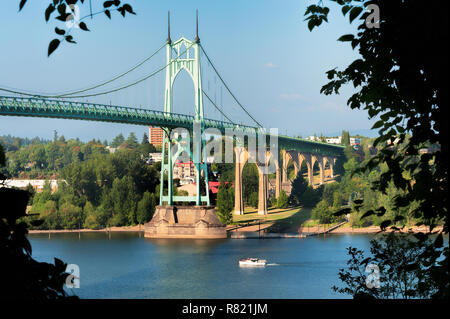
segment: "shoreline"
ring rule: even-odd
[[[371,226],[359,228],[354,228],[348,225],[344,225],[329,231],[322,226],[303,227],[299,233],[300,234],[304,233],[313,234],[323,234],[324,232],[330,234],[373,234],[381,231],[379,226]],[[135,226],[116,226],[108,228],[96,229],[71,229],[49,230],[28,230],[28,234],[51,233],[57,233],[100,232],[144,232],[144,225],[137,225]],[[241,228],[230,230],[226,229],[229,233],[252,232],[258,231],[258,225],[253,225],[251,226],[246,226]],[[423,232],[424,233],[428,232],[428,226],[414,226],[400,231],[404,233],[409,231],[415,233]],[[433,232],[441,232],[444,226],[438,226],[433,229]],[[261,227],[261,231],[264,232],[264,229],[268,227],[265,224],[265,227]],[[389,229],[387,229],[382,233],[389,232]],[[233,228],[228,226],[227,228]]]
[[[392,231],[389,227],[382,232],[379,226],[371,226],[356,228],[345,224],[330,231],[329,232],[326,228],[324,229],[323,225],[319,226],[307,227],[303,227],[302,232],[311,233],[321,234],[326,233],[333,234],[363,234],[386,233]],[[428,226],[412,226],[410,227],[399,230],[399,232],[406,233],[410,232],[413,233],[420,233],[418,232],[426,233],[430,230]],[[444,226],[438,226],[433,229],[433,232],[442,232]]]
[[[131,231],[135,232],[144,231],[144,226],[142,225],[138,225],[134,226],[115,226],[107,228],[97,229],[85,229],[87,228],[79,229],[70,229],[48,230],[28,230],[29,235],[30,234],[45,233],[68,233],[89,232],[122,232]]]

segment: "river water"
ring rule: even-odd
[[[276,298],[350,298],[333,292],[331,286],[340,284],[338,277],[339,269],[346,266],[348,258],[346,248],[350,246],[369,251],[369,241],[375,235],[359,234],[338,234],[305,238],[267,239],[233,239],[211,240],[161,239],[147,239],[136,232],[113,232],[110,239],[106,233],[94,233],[74,233],[51,234],[50,240],[48,234],[28,234],[33,250],[33,258],[42,261],[53,262],[54,257],[61,258],[65,263],[78,265],[80,270],[80,288],[74,288],[69,290],[82,298]],[[266,259],[269,264],[261,268],[240,268],[237,260],[245,257],[256,257]]]

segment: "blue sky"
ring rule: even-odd
[[[171,36],[173,41],[183,35],[192,39],[195,31],[195,8],[199,9],[199,30],[201,42],[224,79],[241,102],[258,121],[268,128],[278,128],[280,133],[305,137],[314,133],[328,135],[348,129],[351,133],[369,129],[374,120],[368,120],[367,112],[352,110],[345,103],[352,92],[352,88],[344,88],[340,95],[326,96],[320,94],[320,87],[327,82],[325,72],[335,67],[345,67],[358,56],[348,44],[336,41],[340,35],[351,32],[353,28],[332,4],[329,23],[312,32],[308,30],[303,14],[310,1],[295,0],[159,1],[129,0],[137,14],[123,19],[117,12],[110,21],[103,15],[85,20],[91,32],[72,30],[77,44],[62,44],[49,59],[46,54],[48,42],[55,37],[53,30],[56,25],[61,28],[65,25],[55,20],[45,23],[43,12],[50,1],[30,1],[19,14],[17,0],[4,3],[0,12],[0,87],[16,88],[41,93],[57,93],[86,87],[107,80],[129,68],[153,52],[164,43],[167,37],[167,10],[171,10]],[[35,118],[0,117],[0,135],[10,134],[15,136],[52,138],[54,130],[68,138],[78,137],[83,140],[95,138],[110,140],[120,132],[127,136],[132,130],[140,138],[147,128],[129,125]],[[150,108],[162,110],[164,82],[164,73],[129,90],[89,100],[93,102]],[[251,120],[233,103],[206,63],[202,63],[203,69],[203,86],[235,121],[252,124]],[[183,73],[175,83],[174,112],[193,113],[193,87],[187,75]],[[131,82],[165,64],[164,50],[149,63],[108,88]],[[221,119],[220,114],[207,104],[206,116]],[[93,12],[98,11],[104,1],[93,1]],[[81,16],[88,14],[89,5],[81,7]]]

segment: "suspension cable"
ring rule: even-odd
[[[165,47],[166,44],[164,44],[148,57],[143,60],[134,66],[130,69],[123,73],[118,75],[111,79],[88,88],[67,93],[56,95],[58,94],[48,95],[34,94],[22,92],[10,89],[0,87],[0,91],[3,91],[11,93],[29,96],[45,98],[58,98],[76,94],[92,90],[110,83],[130,73],[135,70],[141,66],[157,54],[161,49]]]
[[[156,50],[153,54],[143,60],[129,70],[119,75],[108,81],[106,81],[95,86],[86,89],[73,92],[57,96],[55,97],[62,97],[64,96],[76,94],[95,89],[96,88],[103,86],[112,82],[130,73],[141,66],[149,60],[158,53],[159,53],[160,50],[166,46],[166,44],[163,44],[160,48]]]
[[[200,43],[200,47],[205,55],[208,61],[211,65],[217,75],[223,84],[230,94],[238,104],[244,111],[259,127],[263,128],[263,126],[248,112],[238,100],[235,96],[231,91],[219,73],[212,62],[207,54],[204,49],[202,45]]]
[[[229,121],[233,124],[236,125],[236,123],[235,123],[222,112],[222,111],[212,100],[202,88],[203,95],[204,94],[207,98],[220,113]]]
[[[126,85],[107,91],[106,91],[84,95],[74,96],[60,96],[60,98],[82,98],[96,96],[103,95],[119,91],[135,85],[140,83],[144,81],[157,74],[168,67],[172,62],[169,62],[169,63],[148,75],[136,81]],[[177,59],[189,50],[189,49],[194,43],[194,42],[186,48],[183,52],[178,55],[175,59]]]
[[[126,85],[113,89],[106,91],[95,93],[83,95],[73,96],[43,96],[39,95],[23,94],[31,96],[30,95],[35,97],[48,98],[48,97],[53,98],[57,97],[60,98],[83,98],[96,96],[103,95],[119,91],[138,84],[157,74],[168,67],[172,62],[169,62],[169,63],[148,75],[136,81]],[[177,59],[185,53],[187,52],[187,51],[194,43],[191,44],[191,45],[186,48],[183,52],[179,54],[176,58]],[[19,92],[11,92],[13,93],[22,94]],[[9,91],[11,90],[7,90],[5,91]]]

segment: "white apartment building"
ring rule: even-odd
[[[326,138],[325,141],[330,144],[341,144],[342,138],[341,136],[337,137],[334,137]]]

